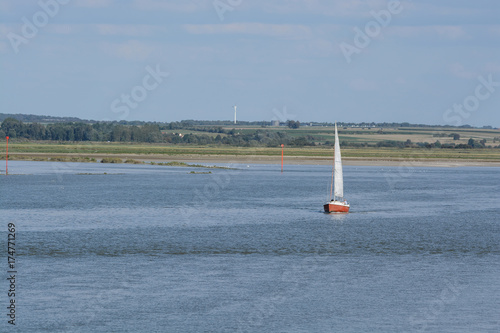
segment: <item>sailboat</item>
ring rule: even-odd
[[[345,212],[345,213],[349,212],[350,206],[344,198],[343,193],[343,172],[342,167],[340,147],[338,135],[337,126],[335,122],[335,137],[334,154],[334,158],[332,170],[332,178],[330,190],[330,196],[331,200],[324,205],[325,212]]]

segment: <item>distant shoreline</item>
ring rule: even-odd
[[[9,155],[9,160],[40,161],[46,161],[52,158],[58,158],[62,157],[71,158],[85,158],[94,159],[98,162],[104,158],[118,158],[124,161],[129,159],[144,162],[168,162],[175,161],[188,163],[219,164],[281,164],[281,158],[276,156],[256,155],[230,155],[178,154],[174,155],[156,154],[88,154],[68,153],[64,154],[50,153],[13,153]],[[377,166],[430,167],[500,167],[500,161],[494,161],[474,159],[467,160],[438,158],[434,159],[428,158],[409,159],[401,158],[347,157],[343,157],[343,165],[360,166]],[[328,165],[332,164],[332,158],[319,156],[285,156],[284,161],[284,165]],[[73,162],[69,160],[66,162]]]

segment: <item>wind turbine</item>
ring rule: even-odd
[[[236,124],[236,116],[237,106],[235,105],[233,106],[234,110],[234,124]]]

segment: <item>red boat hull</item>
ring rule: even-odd
[[[331,203],[327,203],[329,204],[325,204],[324,207],[325,212],[329,213],[332,212],[341,212],[345,213],[349,212],[350,207],[347,205]]]

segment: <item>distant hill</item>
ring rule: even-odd
[[[32,122],[41,123],[57,123],[74,122],[78,122],[91,123],[91,121],[85,120],[75,117],[58,117],[42,115],[22,114],[12,114],[0,113],[0,122],[4,121],[7,118],[13,118],[20,121],[28,123],[34,123]]]
[[[14,114],[0,113],[0,124],[7,118],[12,118],[27,123],[51,124],[68,123],[97,124],[95,123],[110,123],[124,125],[139,126],[147,124],[169,125],[170,129],[182,129],[200,126],[220,126],[229,127],[234,126],[233,121],[229,120],[184,120],[171,122],[139,121],[140,120],[127,121],[123,120],[105,121],[88,120],[75,117],[60,117],[43,115],[21,114]],[[350,122],[337,122],[339,127],[381,128],[415,127],[428,128],[470,128],[495,129],[491,126],[474,127],[470,125],[455,126],[445,125],[413,124],[406,122],[398,123],[394,122],[390,123],[386,122],[381,123],[369,122],[362,122],[358,123]],[[273,121],[238,121],[237,126],[253,126],[260,127],[275,126]],[[298,122],[299,126],[305,127],[310,126],[333,126],[333,123],[321,122]],[[285,127],[289,124],[285,120],[277,123]]]

